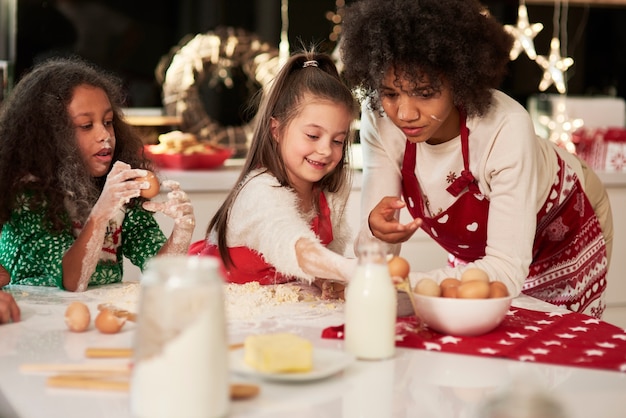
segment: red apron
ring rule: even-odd
[[[284,283],[294,281],[296,277],[286,276],[281,274],[276,271],[274,267],[266,262],[261,254],[247,247],[229,247],[228,250],[233,264],[229,269],[225,269],[222,265],[222,272],[227,282],[242,284],[255,281],[263,285]],[[325,195],[321,191],[319,199],[319,208],[320,212],[311,222],[311,228],[318,237],[323,245],[327,246],[333,239],[332,224],[329,207]],[[206,240],[203,240],[192,243],[189,250],[189,255],[203,255],[214,256],[220,258],[218,247]]]
[[[598,219],[575,174],[557,154],[560,169],[546,201],[537,215],[537,227],[533,247],[533,257],[528,275],[522,287],[523,293],[576,312],[582,312],[588,308],[590,315],[600,318],[605,307],[601,296],[606,287],[607,260],[605,243]],[[458,198],[448,209],[434,217],[427,217],[421,190],[415,174],[416,144],[407,141],[402,169],[402,181],[403,195],[409,211],[414,218],[422,218],[424,231],[453,256],[450,261],[451,265],[468,263],[484,257],[487,240],[487,224],[490,200],[479,191],[478,184],[469,169],[469,131],[466,125],[465,113],[461,112],[461,140],[464,169],[459,177],[446,190]]]

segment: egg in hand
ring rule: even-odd
[[[140,196],[145,198],[150,199],[159,194],[160,188],[159,180],[153,172],[147,170],[147,175],[143,177],[139,177],[134,180],[141,182],[149,182],[149,188],[145,189],[141,189]]]

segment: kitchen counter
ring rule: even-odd
[[[568,418],[615,418],[622,417],[626,408],[626,377],[623,372],[603,369],[509,360],[496,357],[446,353],[432,348],[398,348],[393,359],[382,361],[356,361],[341,372],[324,379],[298,382],[272,382],[232,373],[231,382],[251,382],[260,385],[260,395],[253,399],[232,402],[229,417],[316,418],[397,418],[409,416],[419,418],[477,418],[481,404],[522,379],[562,406]],[[115,303],[118,307],[136,312],[139,290],[136,281],[91,288],[82,293],[65,292],[55,288],[12,286],[8,288],[22,308],[22,322],[0,325],[0,417],[5,418],[131,418],[128,392],[53,388],[45,386],[48,373],[23,372],[21,365],[28,364],[128,365],[128,359],[85,359],[85,349],[89,347],[131,348],[136,324],[128,322],[119,334],[100,334],[92,325],[85,333],[74,333],[67,330],[62,316],[69,302],[81,300],[95,313],[99,303]],[[310,339],[316,349],[343,350],[343,340],[322,338],[322,329],[343,323],[342,303],[327,304],[311,301],[251,306],[250,314],[235,318],[231,315],[227,325],[229,341],[235,344],[251,333],[292,332]],[[563,310],[524,295],[514,300],[514,306],[559,317]],[[446,344],[453,343],[448,336]]]

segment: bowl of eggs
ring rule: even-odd
[[[504,319],[510,307],[513,298],[504,284],[498,281],[490,281],[488,275],[479,268],[469,268],[462,274],[461,279],[451,278],[445,279],[438,283],[431,279],[425,278],[418,281],[413,290],[418,315],[428,328],[443,334],[458,336],[476,336],[488,333],[496,328]]]

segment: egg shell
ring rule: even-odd
[[[490,288],[489,283],[481,280],[474,280],[470,281],[464,281],[461,285],[457,287],[457,294],[458,298],[473,299],[484,299],[488,297]]]
[[[84,332],[89,326],[91,318],[90,312],[88,307],[83,302],[75,301],[70,303],[66,309],[64,318],[66,324],[70,331],[75,332]]]
[[[450,286],[442,288],[442,297],[451,298],[457,298],[458,296],[458,286]]]
[[[152,171],[147,170],[147,175],[143,177],[139,177],[134,180],[141,182],[147,181],[151,186],[147,189],[142,189],[140,192],[140,196],[145,198],[150,199],[159,194],[160,188],[159,180]]]
[[[388,265],[390,276],[393,277],[407,278],[409,274],[410,270],[410,266],[407,260],[399,256],[394,256],[388,261]]]
[[[487,274],[484,270],[477,268],[473,267],[467,269],[462,273],[461,278],[461,282],[479,280],[483,281],[488,283],[490,280]]]
[[[427,296],[432,296],[439,297],[441,294],[441,289],[438,283],[432,279],[428,278],[424,278],[419,281],[416,285],[414,289],[416,293]]]
[[[450,287],[458,287],[461,283],[460,279],[449,277],[451,278],[446,278],[441,281],[439,286],[443,289]]]
[[[114,313],[107,309],[102,309],[98,314],[95,319],[94,323],[96,328],[101,332],[107,334],[114,334],[120,331],[126,321],[126,317],[117,317]]]
[[[488,298],[492,298],[507,297],[509,294],[508,290],[505,284],[501,282],[497,281],[492,281],[494,282],[490,282],[489,286],[490,286]]]

